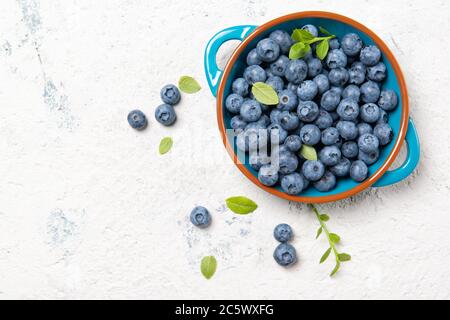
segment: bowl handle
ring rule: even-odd
[[[406,140],[408,151],[406,159],[404,163],[398,168],[392,171],[389,171],[384,174],[383,177],[374,184],[374,187],[383,187],[391,185],[399,182],[407,178],[414,170],[417,166],[419,162],[420,158],[420,146],[417,131],[412,120],[409,119],[408,129],[405,140]]]
[[[219,49],[222,44],[230,40],[242,40],[256,28],[256,26],[248,25],[243,25],[241,26],[236,26],[225,29],[219,32],[213,37],[212,37],[207,46],[205,51],[204,62],[204,66],[208,84],[210,88],[213,95],[216,96],[217,94],[217,90],[223,71],[218,68],[216,61],[216,56]]]

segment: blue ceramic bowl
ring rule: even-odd
[[[205,70],[208,82],[213,95],[217,96],[217,108],[218,124],[225,145],[235,163],[244,174],[257,185],[263,189],[282,198],[297,202],[316,203],[330,202],[346,198],[372,186],[382,187],[394,184],[408,177],[413,171],[419,162],[420,150],[418,137],[412,121],[409,118],[409,112],[407,90],[403,75],[397,62],[388,47],[369,29],[357,22],[346,17],[332,13],[324,12],[300,12],[275,19],[259,27],[247,25],[228,28],[215,35],[208,43],[205,54]],[[306,24],[311,24],[324,27],[339,38],[350,32],[357,33],[366,45],[375,44],[380,48],[383,54],[383,60],[388,70],[388,77],[382,86],[396,91],[399,98],[399,107],[394,111],[390,113],[389,122],[395,134],[393,141],[387,146],[382,149],[379,160],[369,168],[370,177],[362,183],[358,183],[350,179],[339,179],[336,188],[326,193],[319,192],[312,187],[297,196],[290,196],[284,193],[280,188],[270,188],[263,185],[257,180],[257,173],[246,161],[245,157],[239,156],[231,138],[227,136],[227,129],[231,129],[230,123],[231,117],[229,113],[225,111],[225,99],[232,92],[231,87],[233,80],[242,76],[246,65],[246,57],[250,50],[256,46],[257,42],[275,30],[281,29],[291,33],[293,29],[301,27]],[[223,71],[218,68],[216,62],[216,55],[220,46],[225,42],[234,39],[243,41],[237,48]],[[397,156],[406,138],[408,146],[408,156],[403,165],[396,170],[387,171]]]

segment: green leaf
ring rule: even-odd
[[[279,103],[279,99],[278,95],[274,89],[269,85],[262,82],[258,82],[254,84],[252,88],[252,92],[256,100],[261,103],[267,105],[276,105]]]
[[[182,76],[179,80],[178,87],[179,85],[179,88],[182,92],[190,94],[195,93],[201,90],[201,86],[198,83],[193,77],[187,76]]]
[[[169,152],[173,145],[173,141],[172,138],[168,137],[166,137],[161,140],[159,148],[159,152],[162,156],[163,155]]]
[[[321,216],[320,214],[320,219],[325,222],[329,221],[330,219],[330,217],[326,214],[322,214]]]
[[[323,229],[321,226],[317,231],[316,239],[318,239],[322,233]]]
[[[257,209],[257,204],[253,201],[247,198],[242,196],[237,196],[239,197],[232,197],[226,200],[227,207],[232,211],[237,214],[244,215],[251,213]]]
[[[336,244],[340,242],[341,239],[339,235],[338,237],[338,235],[334,233],[330,233],[329,236],[330,240],[334,243]]]
[[[323,34],[324,34],[328,36],[335,36],[333,35],[329,32],[329,31],[322,27],[319,27],[319,31]]]
[[[300,151],[300,154],[304,159],[309,160],[315,161],[318,159],[316,150],[312,147],[311,146],[303,145]]]
[[[305,42],[310,41],[314,39],[314,37],[309,31],[301,29],[295,29],[292,34],[291,38],[296,42]]]
[[[310,45],[302,42],[298,42],[291,47],[289,54],[289,59],[293,60],[300,59],[306,56],[306,55],[311,49]]]
[[[339,271],[340,267],[340,263],[341,262],[337,261],[336,265],[332,272],[331,271],[330,277],[332,277]]]
[[[327,56],[329,49],[329,40],[327,39],[325,39],[318,44],[316,48],[316,54],[319,59],[322,60]]]
[[[345,253],[342,253],[338,255],[338,258],[340,262],[344,262],[349,261],[351,260],[351,256],[350,255]]]
[[[206,256],[208,257],[204,257],[201,262],[201,272],[206,279],[211,279],[215,273],[217,268],[217,261],[215,257],[213,256]]]
[[[323,255],[320,260],[320,264],[321,264],[326,261],[330,254],[332,249],[330,247]]]

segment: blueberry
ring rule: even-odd
[[[263,128],[267,128],[267,127],[271,122],[270,117],[265,114],[263,114],[260,119],[255,123],[260,123]]]
[[[293,92],[297,92],[298,86],[298,84],[288,83],[288,86],[287,84],[286,89],[291,91]]]
[[[362,161],[367,165],[369,166],[375,163],[379,158],[380,153],[378,149],[377,150],[367,153],[360,150],[358,155],[358,159]]]
[[[328,75],[328,78],[331,84],[339,87],[343,86],[348,82],[349,78],[349,75],[348,70],[342,67],[338,67],[338,68],[331,69]]]
[[[281,181],[281,186],[284,192],[285,192],[290,195],[297,195],[302,191],[304,187],[303,178],[299,173],[293,173],[283,177]]]
[[[289,242],[292,238],[293,232],[291,227],[287,224],[279,224],[274,230],[274,238],[278,241],[282,243],[284,243]]]
[[[342,96],[344,89],[342,86],[338,86],[334,85],[330,87],[330,91],[334,91],[336,93],[340,96]]]
[[[263,62],[262,61],[258,55],[256,49],[256,48],[252,50],[251,50],[247,56],[246,62],[248,63],[246,64],[250,66],[255,65],[259,65]]]
[[[349,175],[351,165],[351,161],[348,159],[344,157],[342,157],[337,164],[329,169],[336,177],[345,177]]]
[[[329,40],[329,46],[331,50],[335,49],[339,49],[341,46],[339,40],[336,38]]]
[[[270,69],[273,75],[279,76],[281,77],[285,75],[285,72],[290,60],[289,59],[289,58],[284,55],[281,55],[277,60],[270,65]]]
[[[252,85],[256,83],[257,82],[265,82],[267,78],[266,73],[264,69],[257,65],[252,65],[248,67],[247,67],[244,72],[244,77],[247,82]]]
[[[302,167],[302,172],[305,178],[309,181],[314,182],[320,180],[323,176],[325,172],[325,166],[319,161],[306,160]]]
[[[268,140],[268,135],[267,130],[259,128],[250,128],[238,134],[236,141],[236,145],[238,149],[244,152],[251,150],[256,150],[267,146]]]
[[[337,109],[337,112],[342,120],[347,121],[354,121],[358,118],[360,110],[359,111],[359,106],[357,102],[351,99],[345,99],[340,102],[340,103]]]
[[[362,41],[358,35],[354,33],[350,33],[345,35],[342,39],[341,43],[341,47],[345,54],[352,57],[357,56],[360,52],[362,48],[363,44]]]
[[[245,121],[250,122],[254,122],[260,119],[262,114],[262,110],[260,105],[257,101],[253,100],[247,100],[242,103],[240,111],[240,114]]]
[[[140,131],[145,129],[146,128],[148,124],[147,119],[145,115],[142,111],[138,110],[133,110],[128,114],[127,119],[129,124],[132,128]]]
[[[279,157],[281,154],[286,153],[291,153],[289,149],[284,144],[282,145],[275,145],[277,146],[272,145],[271,152],[271,160],[275,167],[276,162],[277,163],[278,160],[274,157]],[[277,171],[279,168],[280,167],[277,167]]]
[[[361,50],[360,57],[360,61],[367,66],[373,66],[377,64],[380,60],[381,58],[381,52],[379,48],[375,46],[370,46],[365,47]]]
[[[286,175],[295,172],[298,167],[299,163],[297,156],[294,153],[290,152],[283,152],[279,154],[279,173]]]
[[[236,130],[240,129],[244,129],[247,125],[247,123],[240,115],[236,115],[230,120],[230,124],[231,128]]]
[[[353,162],[350,169],[350,177],[357,182],[362,182],[367,178],[368,174],[368,169],[367,165],[363,162],[359,160]]]
[[[276,42],[279,46],[281,50],[282,53],[285,54],[289,53],[290,47],[292,46],[293,42],[292,38],[291,37],[287,32],[280,30],[276,30],[270,34],[269,38]]]
[[[190,220],[192,224],[200,228],[207,228],[211,223],[211,217],[209,212],[206,208],[199,206],[195,208],[191,212],[190,216]]]
[[[279,115],[280,115],[282,111],[278,109],[273,109],[270,113],[270,121],[274,124],[278,124],[279,122],[278,123]]]
[[[282,78],[278,76],[271,76],[266,80],[266,84],[270,85],[276,92],[279,92],[283,90],[284,86],[284,82]]]
[[[362,106],[360,111],[361,119],[362,120],[367,123],[373,123],[377,122],[380,118],[381,114],[380,109],[376,104],[372,103],[369,103]]]
[[[321,142],[326,146],[330,146],[335,144],[339,142],[340,138],[340,136],[338,131],[335,127],[331,127],[324,130],[321,135]]]
[[[241,107],[244,101],[244,98],[240,95],[233,93],[228,96],[225,103],[226,109],[231,113],[235,114],[239,114],[240,110]]]
[[[295,248],[291,245],[286,243],[281,243],[275,250],[273,256],[276,262],[280,265],[284,267],[288,267],[294,264],[297,260],[297,256]]]
[[[279,177],[277,168],[271,165],[267,164],[268,165],[264,165],[259,169],[258,178],[258,179],[263,185],[268,186],[273,186],[277,184]]]
[[[318,37],[319,32],[318,31],[317,27],[311,24],[306,24],[308,25],[304,25],[301,29],[308,31],[313,37]]]
[[[398,98],[396,92],[392,90],[383,90],[381,93],[378,103],[379,107],[386,111],[391,111],[395,109],[397,107],[398,103]]]
[[[365,134],[371,134],[373,133],[373,129],[370,124],[362,122],[357,125],[357,127],[359,136],[361,136]],[[362,113],[362,108],[361,110],[361,115]]]
[[[155,113],[155,118],[157,121],[165,126],[170,126],[175,123],[177,118],[176,115],[175,111],[172,105],[167,104],[163,104],[156,108]]]
[[[361,98],[364,103],[376,103],[378,100],[380,96],[380,89],[378,84],[372,81],[368,81],[361,86]]]
[[[356,142],[352,141],[347,141],[349,142],[346,142],[342,145],[341,150],[343,156],[350,159],[356,158],[358,155],[359,150],[358,145]]]
[[[300,120],[306,122],[313,122],[318,118],[319,114],[319,108],[315,102],[311,101],[301,101],[297,109],[297,113]]]
[[[308,61],[307,63],[308,67],[308,76],[311,78],[313,78],[321,73],[323,67],[322,64],[321,60],[317,59],[319,58],[314,58],[309,60]]]
[[[246,127],[245,128],[246,130],[251,129],[266,129],[265,122],[266,121],[262,121],[260,122],[261,119],[255,122],[248,123]]]
[[[344,53],[342,49],[334,49],[329,52],[326,59],[326,63],[328,67],[328,68],[332,69],[341,67],[343,68],[347,66],[347,57],[345,53]]]
[[[381,109],[380,110],[380,118],[377,123],[379,124],[382,123],[388,123],[389,119],[389,115],[388,114],[385,110]]]
[[[371,134],[365,134],[361,136],[360,136],[358,140],[358,146],[360,151],[367,153],[376,152],[374,151],[378,150],[379,145],[379,141],[377,137],[375,135]]]
[[[269,38],[267,38],[260,41],[259,42],[256,47],[256,51],[260,59],[264,62],[272,62],[278,59],[281,50],[279,45],[273,40]]]
[[[260,170],[262,166],[270,164],[271,161],[267,154],[263,152],[257,152],[256,150],[252,150],[249,154],[249,163],[252,168],[257,171],[259,171]]]
[[[336,165],[339,161],[342,155],[340,149],[335,146],[325,146],[319,153],[319,158],[322,163],[327,166],[332,166]]]
[[[335,90],[327,90],[322,96],[321,101],[320,103],[322,108],[330,112],[336,110],[336,109],[339,104],[341,100],[341,97],[339,93]]]
[[[354,62],[349,70],[349,83],[355,85],[359,85],[363,84],[366,78],[366,69],[365,65],[360,62]]]
[[[393,140],[394,134],[392,129],[389,124],[385,123],[382,123],[375,126],[373,133],[379,140],[380,146],[384,146],[388,144]]]
[[[313,81],[318,85],[319,93],[320,94],[322,94],[329,90],[330,86],[329,80],[327,75],[321,74],[320,74],[315,77],[314,77]]]
[[[314,99],[318,93],[319,89],[318,90],[318,86],[314,81],[310,80],[307,80],[302,82],[300,86],[298,87],[297,92],[298,97],[303,101],[310,101]]]
[[[247,96],[249,93],[249,83],[243,78],[238,78],[233,82],[232,86],[232,90],[234,93],[239,95],[243,97]]]
[[[300,131],[300,136],[302,140],[303,143],[309,146],[313,146],[319,143],[321,139],[321,131],[316,125],[308,124],[304,126],[303,126]]]
[[[285,72],[285,76],[288,81],[293,83],[296,84],[300,84],[307,77],[308,69],[306,62],[303,60],[291,60],[289,63],[287,68]]]
[[[174,105],[178,104],[181,98],[180,92],[178,89],[175,85],[170,84],[165,86],[161,89],[160,95],[162,100],[165,104]]]
[[[288,130],[286,131],[294,130],[299,127],[300,121],[298,117],[295,113],[287,111],[283,111],[279,116],[279,123],[283,129]]]
[[[292,111],[296,109],[298,105],[298,98],[295,92],[292,91],[288,89],[281,91],[278,95],[279,99],[279,103],[277,108],[282,111]]]
[[[380,62],[374,66],[368,68],[367,71],[367,75],[368,79],[373,80],[371,81],[381,82],[385,80],[387,76],[387,72],[386,65],[382,62]]]
[[[349,85],[344,89],[342,93],[342,97],[345,99],[351,99],[357,102],[359,102],[361,93],[359,87],[355,85]]]
[[[343,139],[348,140],[353,140],[357,138],[358,134],[358,130],[354,122],[348,121],[339,121],[336,126],[336,127],[340,134]]]
[[[319,116],[315,122],[316,125],[322,130],[326,129],[332,126],[333,122],[333,118],[331,116],[328,112],[324,110],[320,110]]]
[[[329,113],[335,123],[336,122],[339,120],[339,116],[336,111],[331,111],[333,112],[329,112]]]
[[[284,145],[292,152],[297,152],[301,149],[302,145],[302,141],[300,137],[301,136],[295,135],[289,135],[284,142]]]
[[[279,123],[272,123],[272,124],[268,126],[267,130],[268,130],[269,137],[273,143],[283,144],[286,139],[288,135],[288,132],[284,129],[283,129]]]
[[[316,182],[314,182],[314,188],[318,190],[320,192],[326,192],[330,191],[335,188],[335,187],[337,183],[335,175],[329,171],[326,171],[322,178]]]

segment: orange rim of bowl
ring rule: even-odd
[[[246,38],[242,42],[235,50],[227,64],[224,70],[220,83],[217,96],[217,118],[219,127],[223,142],[234,163],[243,174],[255,184],[262,189],[272,194],[284,199],[297,202],[310,203],[326,203],[341,200],[357,194],[370,187],[378,180],[379,180],[390,167],[396,158],[400,150],[405,138],[408,126],[409,104],[406,84],[403,74],[397,61],[391,51],[383,41],[371,30],[357,21],[341,15],[329,12],[317,11],[306,11],[291,14],[277,18],[258,27]],[[387,159],[379,169],[365,181],[353,188],[344,192],[334,195],[326,195],[318,197],[298,196],[292,196],[273,188],[265,186],[239,161],[234,151],[227,138],[223,115],[223,109],[222,104],[226,81],[233,66],[239,56],[249,43],[256,37],[266,30],[287,21],[303,18],[325,18],[339,21],[352,26],[368,35],[377,45],[391,64],[394,70],[398,80],[402,101],[402,112],[400,128],[395,144]]]

